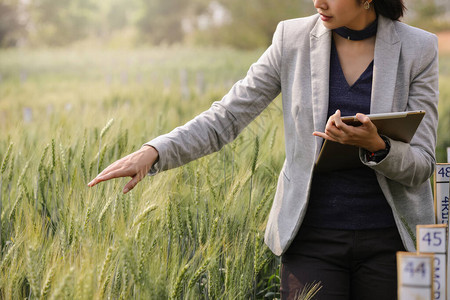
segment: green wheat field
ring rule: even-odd
[[[221,98],[235,82],[244,76],[250,65],[263,51],[244,52],[228,49],[189,49],[181,48],[126,50],[88,50],[75,48],[55,50],[0,50],[0,299],[279,299],[279,261],[263,243],[264,229],[275,191],[277,178],[284,159],[284,141],[280,96],[235,141],[216,153],[179,168],[145,179],[130,193],[124,195],[120,192],[128,179],[119,179],[88,188],[87,183],[108,164],[140,148],[143,143],[188,121]],[[450,55],[440,57],[440,122],[437,154],[438,162],[446,162],[446,147],[450,146]]]

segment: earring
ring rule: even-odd
[[[365,1],[364,4],[363,3],[365,9],[368,10],[370,7],[370,3],[367,1]]]

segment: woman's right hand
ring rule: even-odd
[[[122,158],[111,164],[95,177],[92,181],[87,184],[90,188],[101,182],[115,178],[126,177],[131,177],[132,179],[124,186],[123,193],[126,193],[135,187],[137,183],[141,181],[149,171],[151,167],[158,159],[158,153],[156,149],[150,146],[145,145],[140,149]]]
[[[351,145],[363,148],[371,152],[374,152],[383,149],[387,146],[378,133],[375,125],[371,121],[369,117],[361,113],[356,114],[356,118],[361,122],[362,126],[353,126],[345,124],[342,120],[340,110],[337,110],[335,114],[331,115],[326,125],[324,132],[313,132],[313,135],[329,140],[343,144]]]

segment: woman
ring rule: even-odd
[[[306,283],[321,281],[320,299],[396,299],[396,276],[395,253],[400,250],[414,251],[415,245],[409,231],[414,230],[416,225],[433,223],[433,206],[429,178],[433,171],[437,121],[438,81],[437,40],[434,35],[398,22],[404,11],[402,0],[314,0],[317,15],[281,22],[277,27],[272,44],[256,63],[252,65],[246,77],[235,84],[225,97],[185,125],[149,142],[139,150],[113,163],[90,182],[89,186],[114,178],[130,176],[132,180],[125,185],[123,192],[128,192],[149,172],[153,174],[176,167],[220,149],[225,144],[232,141],[278,94],[282,93],[286,148],[286,159],[280,175],[276,193],[266,230],[265,241],[275,255],[282,255],[281,289],[282,299],[293,299]],[[407,110],[425,110],[426,114],[410,144],[380,136],[366,114]],[[314,172],[314,164],[324,139],[358,146],[363,167],[322,174]],[[346,126],[340,119],[341,113],[348,115],[356,114],[363,125],[359,127]]]

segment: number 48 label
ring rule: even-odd
[[[447,182],[450,177],[450,166],[437,166],[437,173],[438,175],[436,179],[439,181],[439,179],[443,179],[447,178]]]

